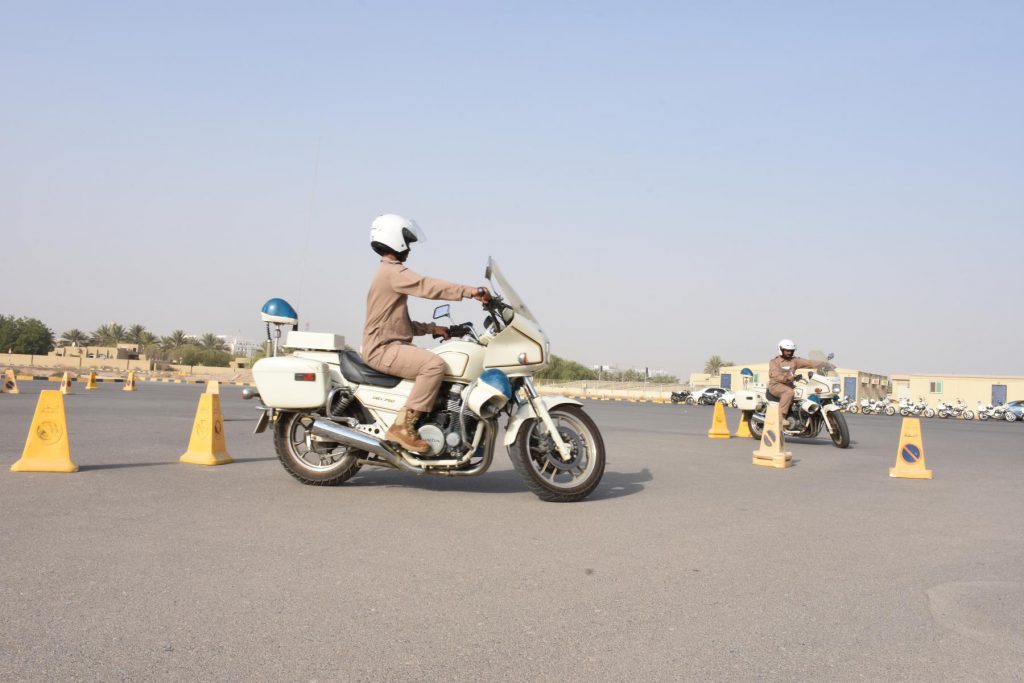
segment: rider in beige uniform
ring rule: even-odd
[[[412,345],[413,336],[431,334],[448,339],[448,328],[431,323],[413,322],[409,316],[407,301],[409,296],[454,301],[469,297],[484,301],[490,298],[486,288],[456,284],[416,274],[404,265],[412,243],[425,238],[415,222],[393,214],[386,214],[376,218],[371,227],[371,246],[381,257],[381,264],[371,284],[367,299],[367,311],[362,350],[364,362],[376,371],[416,381],[408,399],[384,437],[389,441],[395,442],[410,451],[423,454],[429,450],[428,444],[419,438],[415,425],[420,415],[431,410],[442,382],[445,365],[438,355]]]
[[[797,370],[807,368],[821,369],[826,362],[816,362],[801,358],[795,357],[796,345],[791,339],[784,339],[779,342],[780,355],[773,358],[769,363],[769,378],[768,391],[779,398],[779,415],[785,426],[792,428],[792,419],[788,417],[794,396],[793,384]]]

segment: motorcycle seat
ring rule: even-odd
[[[766,389],[765,394],[766,400],[770,402],[778,403],[780,402],[780,398],[772,393]]]
[[[346,380],[353,383],[392,388],[396,386],[401,382],[402,378],[379,372],[368,366],[355,351],[340,351],[339,355],[341,373]]]

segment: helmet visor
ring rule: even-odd
[[[423,243],[427,241],[427,236],[420,226],[413,220],[409,220],[407,226],[403,228],[403,235],[407,244],[418,243]]]

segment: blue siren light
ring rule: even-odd
[[[513,395],[511,384],[507,376],[501,370],[495,369],[487,369],[479,376],[479,382],[486,384],[497,390],[502,392],[506,399],[511,400]]]
[[[261,312],[261,318],[264,322],[291,325],[298,325],[298,315],[294,308],[287,302],[280,298],[272,298],[263,305]]]

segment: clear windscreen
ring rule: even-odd
[[[492,287],[504,300],[506,304],[513,308],[517,315],[521,315],[529,319],[540,326],[540,324],[536,317],[529,309],[504,276],[495,260],[489,257],[485,273],[485,277],[491,282]]]

